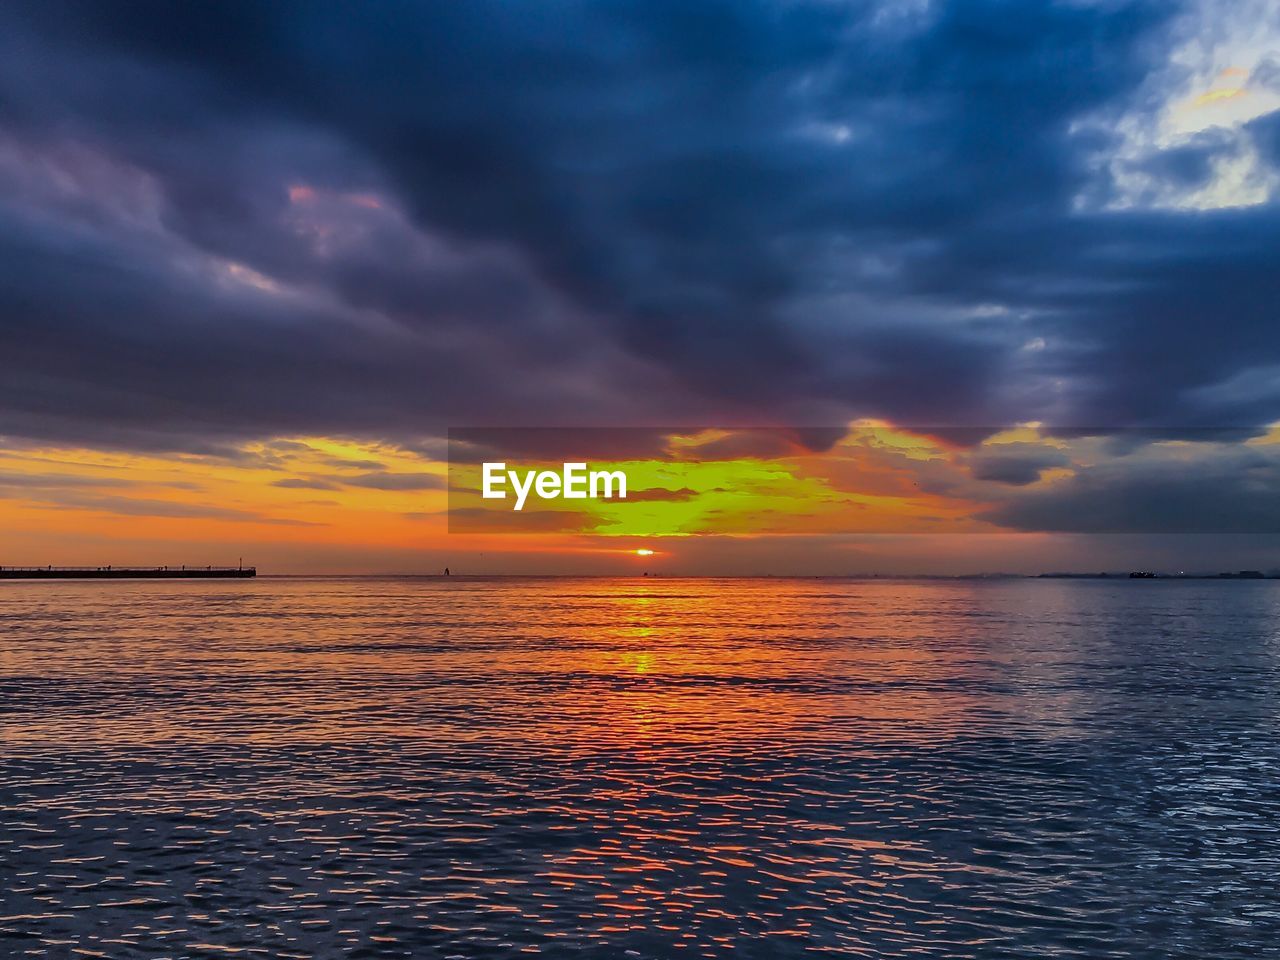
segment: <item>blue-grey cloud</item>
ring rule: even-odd
[[[1054,467],[1062,467],[1069,463],[1069,457],[1061,450],[1039,444],[1027,443],[1008,443],[985,447],[969,458],[970,473],[974,479],[1016,486],[1029,485],[1040,480],[1045,471]]]
[[[330,481],[316,478],[301,478],[295,477],[272,481],[271,486],[288,489],[323,490],[331,491],[340,489],[339,485]]]
[[[1136,456],[1079,468],[1071,478],[1018,494],[985,513],[984,518],[1011,529],[1077,533],[1208,534],[1280,534],[1280,454],[1273,447],[1200,450],[1181,446],[1173,449],[1152,449]]]
[[[0,428],[17,436],[213,452],[241,438],[321,431],[413,444],[451,424],[838,422],[857,415],[947,427],[1029,421],[1171,428],[1234,425],[1251,430],[1280,416],[1280,395],[1266,371],[1280,362],[1279,290],[1280,218],[1274,205],[1191,212],[1080,206],[1118,133],[1082,119],[1118,117],[1151,95],[1145,84],[1177,43],[1177,4],[956,3],[915,7],[742,1],[514,5],[479,0],[463,4],[14,4],[0,15]],[[1135,164],[1139,172],[1190,190],[1208,178],[1224,143],[1210,134]],[[1260,150],[1271,155],[1272,116],[1250,125]]]
[[[341,478],[341,482],[348,485],[388,491],[412,491],[446,489],[446,479],[440,475],[427,473],[396,473],[382,471]]]

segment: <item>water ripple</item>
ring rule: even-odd
[[[950,582],[264,579],[246,583],[0,584],[0,941],[6,957],[589,957],[1260,957],[1280,955],[1280,730],[1280,585],[1269,583]]]

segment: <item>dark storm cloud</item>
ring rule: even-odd
[[[107,478],[62,474],[34,474],[12,473],[0,471],[0,491],[16,489],[56,489],[80,487],[123,487],[134,486],[133,482],[122,478]]]
[[[112,445],[215,452],[240,438],[310,432],[379,438],[414,446],[451,423],[839,422],[862,414],[947,428],[1029,420],[1133,426],[1257,425],[1280,415],[1266,367],[1280,359],[1280,325],[1275,324],[1280,220],[1273,206],[1192,214],[1077,209],[1076,198],[1098,188],[1092,158],[1115,145],[1105,123],[1079,130],[1079,119],[1117,117],[1151,94],[1142,85],[1177,40],[1174,4],[957,3],[926,6],[650,1],[599,4],[10,4],[0,15],[0,422],[7,433]],[[1203,181],[1221,144],[1209,137],[1144,161],[1148,174],[1186,186]]]
[[[149,481],[141,482],[122,477],[105,477],[58,473],[17,473],[0,470],[0,497],[8,495],[24,496],[24,491],[56,490],[80,488],[125,488],[141,486],[188,490],[201,490],[200,484],[184,481]]]
[[[311,478],[286,478],[271,482],[271,486],[288,489],[325,490],[330,491],[340,489],[340,485],[326,480]]]
[[[969,460],[970,473],[974,479],[990,481],[1015,486],[1029,485],[1038,481],[1046,470],[1065,465],[1070,461],[1064,452],[1055,448],[1031,443],[1008,443],[988,447],[974,454]]]
[[[652,459],[661,459],[669,454],[669,438],[675,428],[620,427],[528,427],[454,428],[449,431],[448,461],[453,464],[470,464],[510,460],[557,461]]]
[[[669,427],[540,427],[452,428],[449,432],[448,460],[455,465],[508,460],[569,462],[680,459],[710,460],[745,457],[772,458],[829,450],[848,433],[848,426],[820,427],[722,427],[699,425],[693,428]]]
[[[341,478],[341,482],[348,485],[388,491],[412,491],[432,489],[446,489],[446,478],[435,474],[423,473],[406,473],[372,472],[358,476]]]
[[[1192,138],[1188,143],[1162,151],[1142,162],[1141,167],[1156,180],[1164,182],[1172,181],[1183,188],[1201,187],[1212,175],[1214,161],[1230,148],[1231,140],[1221,129],[1206,132]]]
[[[1187,450],[1150,452],[1140,457],[1083,468],[1067,480],[1019,495],[982,516],[998,525],[1015,529],[1078,533],[1280,534],[1280,457],[1274,449],[1238,448],[1208,456],[1189,455]]]
[[[36,505],[59,510],[75,509],[119,515],[189,519],[206,519],[288,526],[326,526],[323,522],[307,521],[269,516],[256,512],[209,505],[183,503],[146,498],[66,493],[43,495],[32,499]]]

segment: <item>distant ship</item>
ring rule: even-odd
[[[256,576],[256,567],[184,566],[160,566],[156,567],[110,566],[102,567],[28,567],[0,566],[0,579],[11,580],[46,579],[231,579],[251,578]]]

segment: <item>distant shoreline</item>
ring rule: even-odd
[[[246,579],[256,577],[256,567],[188,567],[184,566],[136,567],[107,566],[103,567],[0,567],[0,580],[64,580],[185,579]]]
[[[400,572],[378,573],[287,573],[259,574],[254,567],[236,568],[28,568],[0,567],[0,581],[149,580],[214,580],[411,579],[468,582],[491,580],[666,580],[801,580],[867,582],[951,582],[1041,580],[1083,580],[1116,582],[1149,581],[1269,581],[1280,580],[1280,573],[1249,571],[1214,573],[1177,573],[1081,572],[942,574],[699,574],[627,573],[455,573],[451,574]]]

